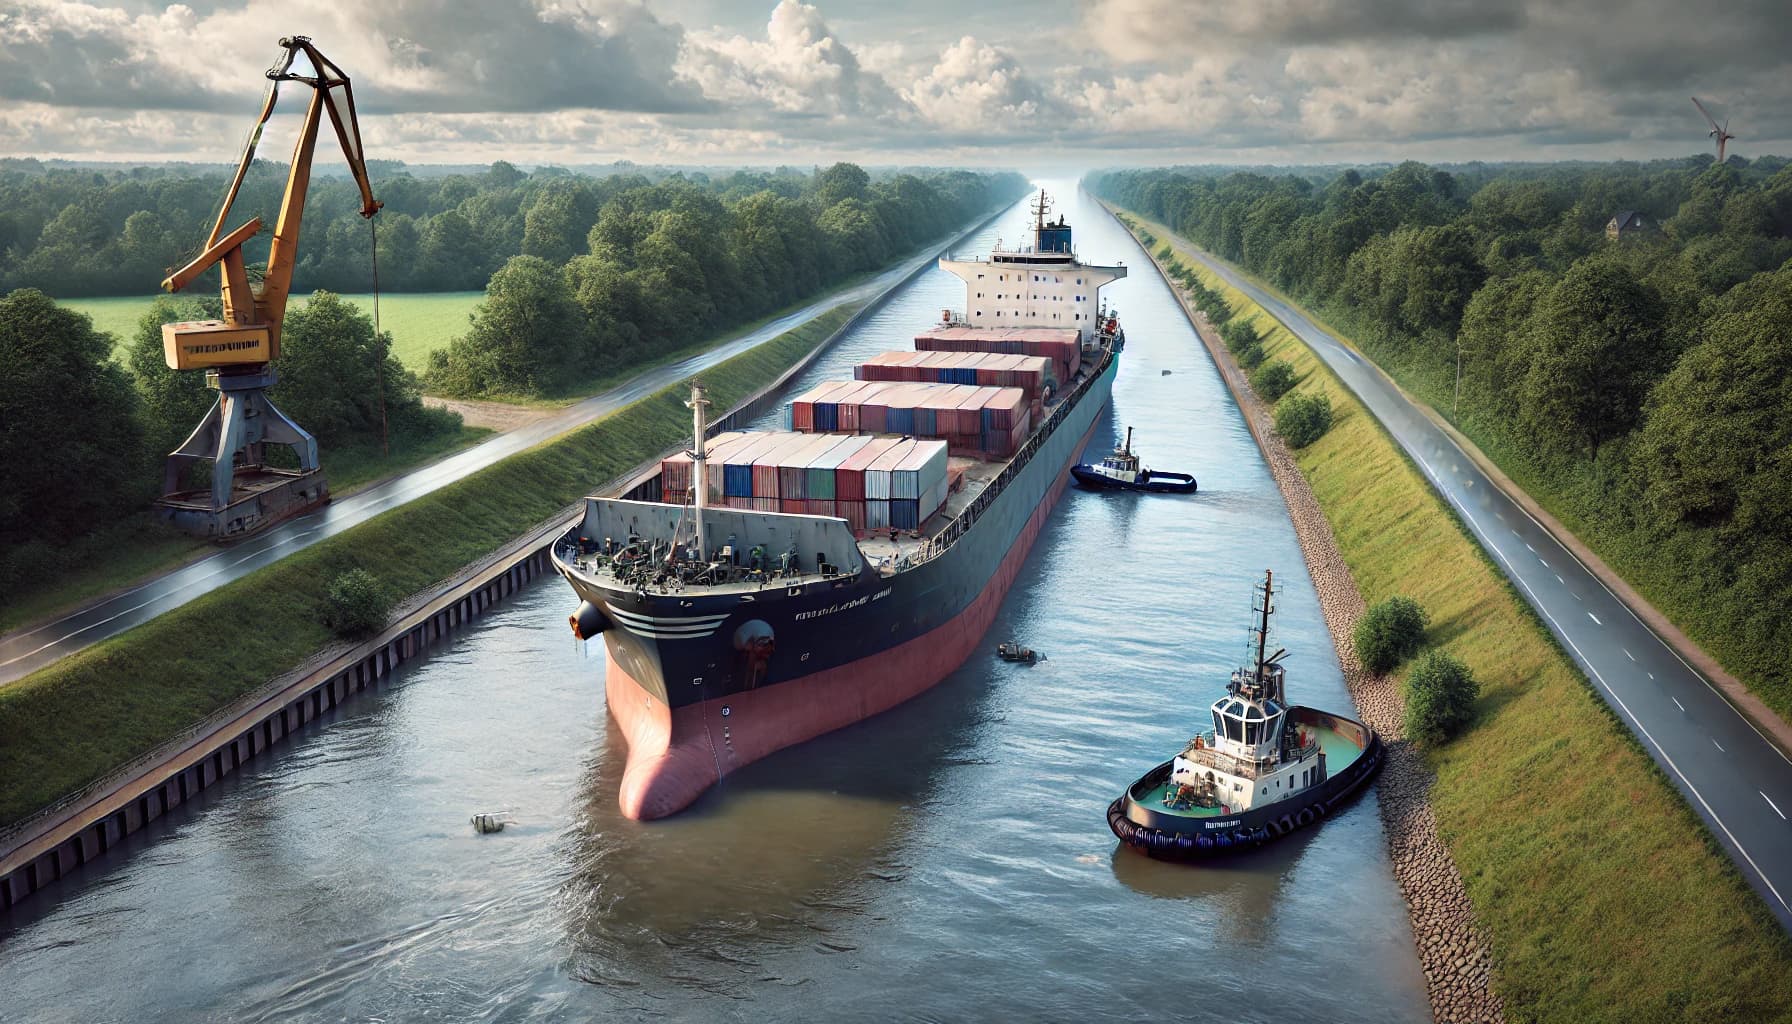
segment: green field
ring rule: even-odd
[[[1266,354],[1295,366],[1301,391],[1325,391],[1332,399],[1336,423],[1319,441],[1295,453],[1364,597],[1370,604],[1400,593],[1417,599],[1431,614],[1430,638],[1469,665],[1483,686],[1474,726],[1427,758],[1436,772],[1430,803],[1493,950],[1497,986],[1512,1021],[1792,1021],[1792,942],[1701,823],[1423,477],[1358,400],[1303,342],[1219,277],[1195,265],[1195,273],[1263,333]],[[1174,238],[1164,226],[1144,222],[1159,238]]]
[[[379,299],[380,327],[393,335],[393,350],[403,364],[416,373],[424,370],[429,351],[445,346],[451,338],[466,331],[471,311],[485,296],[480,290],[463,292],[382,294]],[[135,335],[139,319],[155,298],[134,296],[59,300],[62,305],[90,315],[97,330],[111,333],[116,341],[115,354],[123,362],[123,346]],[[343,295],[372,315],[373,299],[371,294]],[[302,306],[308,296],[294,295],[293,304]]]
[[[333,641],[323,621],[326,592],[336,576],[354,567],[370,572],[394,597],[424,592],[547,520],[607,480],[678,444],[689,428],[688,387],[681,383],[658,392],[604,419],[535,447],[303,550],[110,640],[81,651],[0,691],[0,824],[10,823],[88,784],[302,662]],[[729,408],[772,380],[830,336],[857,307],[839,306],[702,374],[717,410]]]

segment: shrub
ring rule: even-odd
[[[1219,330],[1222,339],[1229,350],[1236,354],[1241,353],[1250,347],[1259,344],[1261,340],[1260,336],[1252,323],[1244,320],[1233,320],[1222,325]]]
[[[1405,728],[1408,737],[1421,744],[1434,745],[1454,737],[1473,719],[1475,702],[1479,694],[1479,687],[1466,665],[1444,652],[1432,649],[1415,665],[1407,680]]]
[[[1367,610],[1354,629],[1353,645],[1357,659],[1368,671],[1379,674],[1389,671],[1422,648],[1427,620],[1427,614],[1415,600],[1404,596],[1393,596],[1382,601]]]
[[[1253,370],[1264,362],[1266,356],[1261,344],[1254,343],[1239,351],[1236,355],[1237,361],[1242,368],[1248,371]]]
[[[1207,315],[1210,322],[1216,325],[1222,325],[1232,317],[1233,313],[1226,301],[1219,293],[1209,290],[1202,297],[1200,307]]]
[[[1299,449],[1308,446],[1325,434],[1332,424],[1332,410],[1329,396],[1323,393],[1297,393],[1289,395],[1277,403],[1275,411],[1275,429],[1292,448]]]
[[[1173,259],[1173,255],[1171,247],[1167,242],[1159,248],[1156,254],[1158,259],[1168,261]]]
[[[394,603],[374,577],[363,569],[354,569],[337,575],[326,594],[327,608],[325,622],[337,636],[348,638],[370,635],[386,626]]]
[[[1295,372],[1291,364],[1281,359],[1263,366],[1250,376],[1251,386],[1261,398],[1272,403],[1291,390],[1296,381]]]

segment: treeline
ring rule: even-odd
[[[1320,185],[1297,176],[1191,174],[1164,170],[1103,173],[1089,181],[1096,193],[1167,224],[1202,247],[1244,266],[1330,318],[1394,375],[1452,418],[1511,474],[1784,715],[1792,709],[1792,438],[1792,166],[1777,158],[1716,164],[1700,159],[1646,164],[1564,165],[1476,169],[1460,176],[1411,162],[1373,177],[1349,170]]]
[[[112,361],[113,337],[95,330],[89,318],[32,289],[20,289],[0,299],[0,480],[0,593],[21,594],[56,578],[84,539],[106,534],[159,496],[163,458],[195,428],[217,397],[199,372],[169,370],[164,361],[161,327],[164,322],[219,317],[220,300],[157,299],[129,341],[127,366]],[[391,354],[391,335],[375,332],[372,320],[355,306],[323,291],[287,312],[273,401],[319,439],[326,467],[343,448],[379,446],[383,416],[395,449],[460,429],[459,416],[421,406],[418,381]],[[209,476],[188,483],[209,487]]]
[[[610,201],[661,182],[730,207],[759,194],[827,209],[843,195],[821,192],[819,175],[789,168],[717,176],[646,171],[587,177],[549,166],[528,174],[501,160],[480,173],[414,176],[400,163],[375,161],[369,163],[376,196],[386,205],[372,226],[358,215],[359,195],[347,176],[317,176],[308,195],[294,290],[356,293],[373,290],[372,233],[377,228],[379,285],[386,291],[446,291],[482,289],[494,272],[516,255],[534,255],[559,265],[587,250],[587,237]],[[100,170],[47,166],[28,160],[0,160],[0,292],[31,286],[59,298],[150,294],[170,271],[196,255],[215,218],[228,182],[228,172],[170,165]],[[967,172],[923,172],[926,180],[902,174],[868,187],[858,198],[869,205],[879,231],[899,237],[963,213],[932,208],[936,202],[982,205],[1010,187]],[[266,254],[289,166],[266,160],[255,163],[246,179],[229,226],[259,215],[267,226],[250,250]],[[850,207],[835,216],[832,229],[849,234],[860,228]],[[916,214],[915,201],[930,207]]]
[[[1024,193],[1026,181],[1018,175],[954,171],[874,179],[856,165],[841,163],[806,177],[745,173],[707,184],[678,178],[651,184],[635,178],[559,179],[539,185],[521,220],[521,255],[511,257],[492,275],[468,333],[432,354],[426,378],[432,392],[461,396],[534,395],[559,392],[798,302],[851,275],[881,267],[896,256]]]

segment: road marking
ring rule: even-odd
[[[1578,593],[1572,593],[1572,595],[1577,601],[1581,601],[1582,599]]]
[[[1536,553],[1534,548],[1526,541],[1525,547],[1534,554]]]
[[[1557,573],[1556,578],[1558,579],[1558,583],[1565,586],[1565,580]]]
[[[1595,624],[1603,626],[1603,623],[1590,611],[1586,614],[1588,614],[1590,619],[1595,622]]]
[[[1502,514],[1496,511],[1495,514],[1496,519],[1502,523],[1506,522]]]
[[[1649,679],[1654,680],[1655,678],[1652,672],[1651,673],[1647,673]]]
[[[1540,555],[1538,561],[1546,568],[1550,568],[1549,564]]]
[[[1723,747],[1715,739],[1711,740],[1720,752],[1725,752]]]
[[[1683,712],[1686,710],[1682,704],[1675,698],[1671,698],[1678,708]]]
[[[1634,662],[1636,661],[1635,657],[1629,652],[1627,648],[1621,648],[1626,655]]]
[[[1783,820],[1788,820],[1786,814],[1778,808],[1778,806],[1764,792],[1757,790],[1763,798]]]

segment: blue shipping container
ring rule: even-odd
[[[919,518],[919,499],[894,499],[889,502],[890,510],[890,525],[898,529],[911,530],[918,529],[920,525]]]

